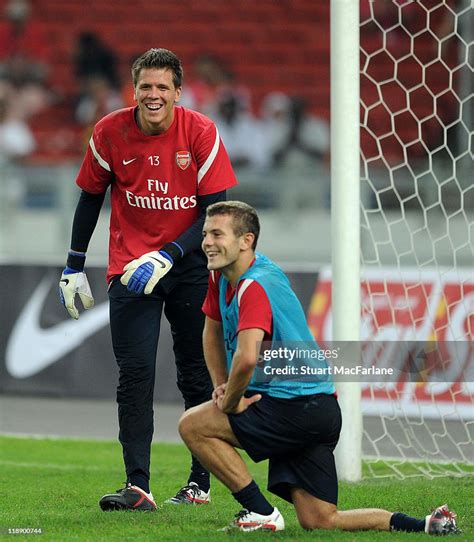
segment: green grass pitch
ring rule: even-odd
[[[264,539],[310,541],[408,541],[427,540],[424,533],[409,534],[405,533],[320,531],[306,532],[299,527],[292,506],[270,494],[270,501],[278,506],[286,521],[286,530],[278,533],[223,533],[216,531],[230,522],[239,507],[230,494],[219,482],[213,479],[212,492],[213,501],[209,506],[189,507],[162,505],[156,513],[117,512],[103,513],[98,506],[98,500],[103,494],[122,487],[124,478],[119,443],[103,441],[62,440],[0,437],[1,496],[0,501],[0,539],[34,539],[38,536],[40,541],[126,541],[220,541],[228,538],[257,541]],[[401,511],[417,517],[424,517],[434,507],[446,502],[458,513],[459,525],[464,533],[457,539],[474,540],[474,485],[472,475],[462,478],[414,479],[398,481],[388,479],[366,480],[356,484],[341,484],[339,502],[340,509],[368,507],[379,507],[395,511]],[[190,456],[183,445],[159,444],[152,447],[152,491],[158,504],[173,494],[186,480]],[[251,471],[262,488],[266,487],[266,463],[256,465],[249,462]],[[42,529],[42,535],[9,535],[9,529]]]

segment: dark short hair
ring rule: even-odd
[[[173,74],[173,83],[176,89],[182,86],[183,70],[180,59],[171,51],[163,48],[154,48],[150,49],[139,57],[133,62],[131,70],[134,88],[136,86],[142,69],[154,68],[159,69],[169,69]]]
[[[206,208],[206,217],[212,217],[218,215],[231,215],[233,220],[232,222],[234,234],[238,237],[248,233],[254,234],[254,241],[252,245],[252,249],[255,250],[260,232],[260,225],[258,216],[256,211],[252,206],[240,201],[226,201],[214,203]]]

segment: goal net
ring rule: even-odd
[[[398,377],[375,383],[362,383],[362,392],[364,476],[427,477],[474,474],[474,202],[473,128],[474,108],[473,46],[474,4],[469,0],[362,0],[360,4],[361,193],[361,339],[363,364],[367,366],[393,366]],[[331,277],[329,269],[322,269],[309,320],[316,337],[324,342],[331,339]]]
[[[383,355],[394,363],[408,361],[398,352],[415,350],[424,352],[422,371],[413,378],[363,386],[362,405],[364,416],[363,455],[372,459],[366,462],[367,472],[372,476],[392,474],[397,476],[463,474],[474,464],[474,219],[473,118],[474,114],[473,41],[473,3],[469,0],[375,0],[361,3],[360,34],[361,71],[361,151],[362,165],[361,208],[362,341],[380,342],[385,348],[365,350],[364,363],[384,363]],[[382,458],[388,458],[388,470],[379,468]],[[391,353],[386,346],[392,343],[396,351]]]

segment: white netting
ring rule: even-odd
[[[363,454],[374,459],[367,462],[369,476],[380,476],[379,460],[385,460],[383,474],[395,476],[461,474],[474,471],[474,254],[473,250],[474,212],[473,115],[474,4],[469,0],[374,0],[361,2],[361,119],[362,211],[363,339],[375,341],[438,341],[448,354],[458,347],[457,363],[438,368],[437,379],[428,368],[423,381],[390,383],[366,386],[363,392],[364,431]]]

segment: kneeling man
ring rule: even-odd
[[[341,425],[341,415],[333,383],[327,372],[320,371],[327,376],[308,378],[265,376],[269,373],[259,361],[261,344],[266,342],[276,349],[282,345],[295,343],[319,349],[306,323],[304,312],[285,275],[272,261],[255,251],[260,229],[257,212],[244,202],[218,202],[208,207],[204,226],[202,247],[207,256],[210,273],[208,294],[203,306],[206,317],[203,339],[205,359],[214,384],[212,400],[186,411],[179,422],[180,434],[190,450],[232,493],[243,509],[228,527],[246,531],[260,530],[278,531],[284,529],[284,520],[277,508],[273,507],[261,492],[236,448],[244,449],[255,462],[269,459],[268,490],[293,504],[300,524],[304,529],[333,528],[348,530],[371,529],[385,530],[424,531],[430,534],[446,534],[457,531],[454,514],[444,504],[424,519],[418,519],[380,509],[365,509],[342,511],[337,510],[338,484],[333,451],[338,441]],[[280,374],[295,375],[299,370],[291,356],[285,362],[290,370],[283,371],[280,364]]]

